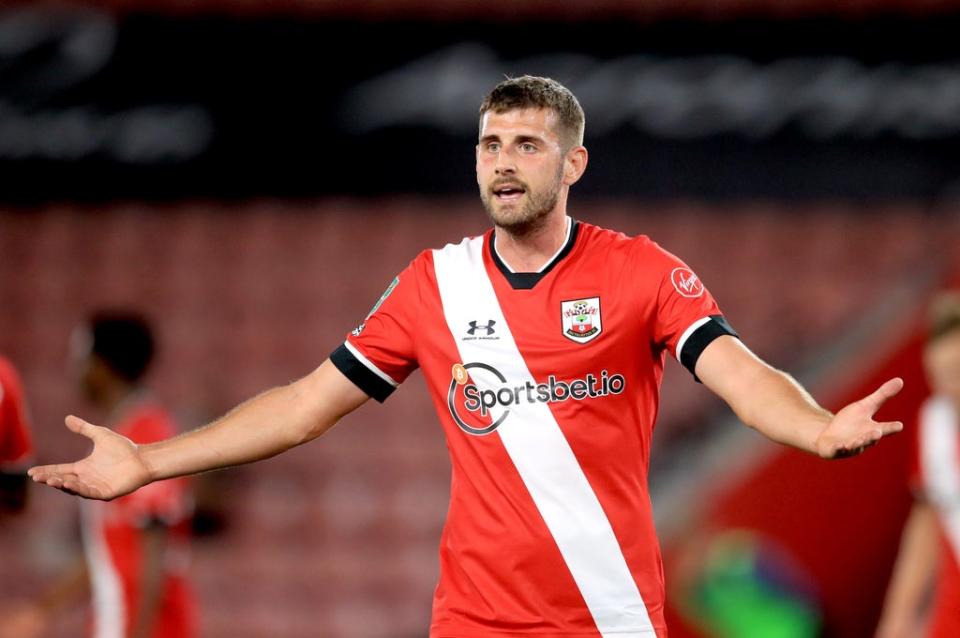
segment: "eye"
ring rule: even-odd
[[[500,143],[492,141],[487,143],[485,147],[487,151],[492,153],[496,153],[500,151]]]
[[[533,143],[529,142],[521,143],[519,147],[522,152],[527,153],[531,153],[536,152],[537,148]]]

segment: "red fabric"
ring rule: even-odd
[[[120,605],[125,635],[129,633],[137,613],[141,594],[142,546],[146,526],[160,524],[166,527],[160,607],[156,615],[157,623],[151,638],[189,638],[196,635],[195,598],[185,576],[189,533],[188,525],[191,506],[187,483],[183,478],[151,483],[133,493],[110,502],[85,502],[85,538],[94,592],[94,624],[103,624],[108,613],[97,602],[99,596],[111,598],[109,586],[105,582],[114,577],[119,581],[121,598],[108,603]],[[117,432],[141,445],[173,437],[177,431],[169,415],[156,405],[142,404],[129,411],[116,428]],[[92,546],[101,541],[107,551],[98,553]]]
[[[714,300],[682,262],[645,237],[632,238],[581,222],[574,248],[530,290],[515,290],[490,256],[491,232],[485,235],[484,266],[515,342],[535,382],[546,384],[551,376],[568,383],[585,378],[620,375],[626,380],[623,393],[548,403],[551,410],[608,519],[658,636],[666,636],[662,567],[647,487],[647,468],[666,352],[673,354],[683,332],[699,319],[720,313]],[[418,366],[422,369],[448,442],[452,463],[452,492],[447,522],[441,540],[441,574],[434,601],[431,637],[484,638],[519,635],[596,637],[600,634],[560,551],[496,431],[483,437],[466,433],[455,421],[448,406],[453,366],[460,362],[456,339],[445,321],[431,250],[420,254],[399,276],[398,285],[348,342],[378,369],[400,383]],[[601,332],[586,344],[564,334],[562,303],[599,297]],[[479,327],[490,317],[476,316]],[[478,417],[477,428],[489,424]]]
[[[30,437],[22,386],[18,375],[10,362],[0,356],[0,469],[6,464],[23,463],[34,453]]]
[[[936,590],[932,606],[929,629],[927,638],[957,638],[960,634],[960,571],[956,557],[951,555],[944,556],[941,561]],[[950,552],[947,541],[941,537],[941,548],[943,552]]]

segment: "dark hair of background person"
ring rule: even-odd
[[[127,311],[101,311],[92,315],[88,323],[92,342],[91,353],[99,358],[115,373],[130,383],[136,383],[144,376],[153,358],[155,347],[155,342],[148,322],[141,314]]]
[[[960,329],[960,291],[942,293],[935,298],[930,307],[928,329],[928,341],[933,342],[955,331]]]

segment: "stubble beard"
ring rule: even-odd
[[[552,187],[538,192],[530,190],[524,183],[525,192],[522,206],[505,206],[498,209],[495,195],[490,191],[489,187],[481,187],[480,192],[482,203],[489,217],[495,226],[515,236],[526,236],[533,233],[545,225],[548,214],[556,207],[560,194],[562,175],[562,164],[557,172],[556,179]]]

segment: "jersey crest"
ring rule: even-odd
[[[600,296],[561,302],[561,311],[562,329],[564,336],[578,343],[587,343],[600,335],[602,328]]]

